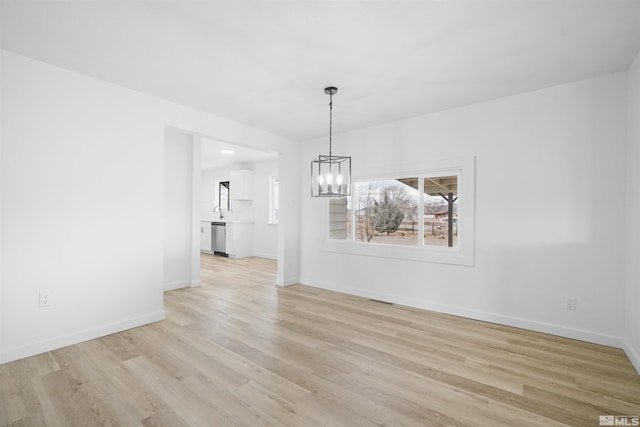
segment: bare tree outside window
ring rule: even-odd
[[[385,233],[388,237],[391,233],[395,233],[399,228],[405,216],[403,211],[390,196],[390,188],[385,188],[382,193],[382,202],[375,208],[374,227],[378,233]]]
[[[417,225],[418,195],[417,190],[397,180],[382,180],[378,181],[357,182],[355,193],[355,235],[356,241],[368,243],[381,243],[407,245],[414,246],[418,244],[418,229]]]

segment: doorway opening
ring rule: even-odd
[[[192,287],[201,285],[200,254],[213,254],[212,223],[224,223],[226,231],[224,255],[234,258],[257,257],[278,260],[278,224],[274,220],[272,190],[270,184],[279,174],[279,156],[277,152],[269,152],[176,129],[165,129],[165,205],[164,290]]]

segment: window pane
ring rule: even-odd
[[[418,192],[417,185],[419,181],[417,177],[411,178],[357,182],[355,187],[355,196],[352,200],[352,207],[355,211],[355,239],[359,242],[377,244],[388,244],[414,246],[418,246]]]
[[[269,224],[279,224],[279,180],[278,176],[270,176],[270,180],[269,207]]]
[[[329,237],[332,239],[346,239],[348,235],[347,226],[347,197],[343,198],[333,198],[329,199],[330,218],[329,231]]]
[[[221,212],[229,211],[231,210],[229,194],[230,192],[230,181],[224,181],[219,183],[219,201],[218,205]]]
[[[433,246],[441,246],[458,247],[458,179],[456,175],[451,176],[424,178],[424,245]]]

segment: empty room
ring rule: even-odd
[[[0,426],[640,426],[640,0],[323,0],[150,1],[0,0]]]

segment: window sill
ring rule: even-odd
[[[334,241],[327,241],[320,248],[321,252],[326,252],[393,259],[456,265],[469,266],[474,266],[474,254],[459,248],[431,247],[414,247],[384,244],[374,244]]]

